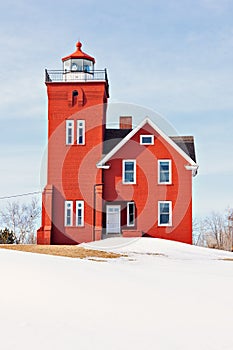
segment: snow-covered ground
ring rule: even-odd
[[[86,350],[133,350],[137,349],[176,350],[233,350],[233,261],[220,260],[226,258],[233,258],[233,254],[164,240],[145,238],[135,239],[111,238],[103,241],[82,245],[91,248],[117,251],[128,255],[128,257],[103,261],[82,260],[4,250],[0,249],[0,269],[1,273],[0,306],[0,348],[4,350],[38,350],[71,350],[75,349]]]

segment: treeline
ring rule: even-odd
[[[208,216],[203,219],[198,220],[194,220],[193,225],[193,243],[200,246],[206,246],[206,247],[232,251],[233,241],[233,208],[228,208],[222,213],[217,212],[213,212]]]

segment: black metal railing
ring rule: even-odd
[[[102,70],[84,71],[73,71],[47,70],[46,68],[45,73],[45,82],[67,82],[88,81],[105,81],[108,83],[107,73],[106,69]]]

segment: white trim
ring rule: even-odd
[[[73,226],[73,201],[65,201],[65,213],[64,218],[65,218],[64,222],[64,226],[69,227]],[[68,218],[69,214],[68,216],[68,210],[71,211],[70,214],[70,224],[67,223]]]
[[[83,227],[84,225],[84,201],[82,200],[77,200],[76,203],[76,226],[79,227]],[[79,208],[81,211],[81,224],[78,224],[78,212]],[[79,204],[81,204],[80,208],[79,205]]]
[[[74,143],[74,120],[72,120],[68,119],[67,121],[66,119],[66,145],[73,145]],[[71,130],[71,142],[69,142],[69,130]]]
[[[136,160],[128,159],[124,160],[122,160],[122,183],[128,185],[132,184],[136,184]],[[129,182],[125,181],[125,164],[128,162],[132,162],[134,164],[133,173],[134,177],[134,181],[133,182]]]
[[[77,120],[77,144],[80,145],[85,145],[85,120]],[[81,129],[82,131],[82,142],[79,142],[79,135]]]
[[[171,159],[158,159],[158,184],[165,185],[173,184],[172,183],[172,163]],[[162,181],[161,182],[160,175],[160,166],[161,162],[168,162],[169,166],[169,180],[168,182]]]
[[[127,202],[127,226],[130,227],[134,227],[135,225],[135,203],[133,202]],[[131,223],[129,222],[130,218],[129,211],[129,205],[132,204],[133,206],[133,223]]]
[[[172,201],[158,201],[158,226],[162,227],[171,226],[172,226]],[[160,205],[163,204],[164,204],[167,203],[169,204],[169,222],[165,224],[161,223],[160,222]]]
[[[106,205],[106,234],[111,233],[120,233],[121,229],[121,206],[119,205]],[[117,223],[118,225],[115,230],[113,230],[109,229],[109,210],[112,206],[112,208],[117,208],[118,210],[118,223]]]
[[[191,170],[192,172],[193,177],[195,177],[197,174],[199,166],[197,165],[185,165],[186,170]]]
[[[106,163],[118,150],[138,132],[147,122],[158,134],[164,138],[166,142],[167,142],[191,165],[197,165],[175,142],[168,136],[162,131],[147,117],[134,129],[123,139],[99,162],[98,161],[97,167],[100,167]]]
[[[110,165],[100,165],[98,164],[96,165],[98,169],[109,169],[110,167]]]
[[[141,136],[140,134],[140,145],[154,145],[154,135],[150,134],[144,135],[146,134],[142,134]],[[149,137],[151,138],[151,142],[144,142],[141,140],[145,137]]]

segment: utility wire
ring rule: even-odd
[[[8,196],[0,197],[0,200],[14,198],[26,196],[35,194],[39,194],[43,192],[41,191],[37,191],[33,192],[30,192],[21,194]]]

